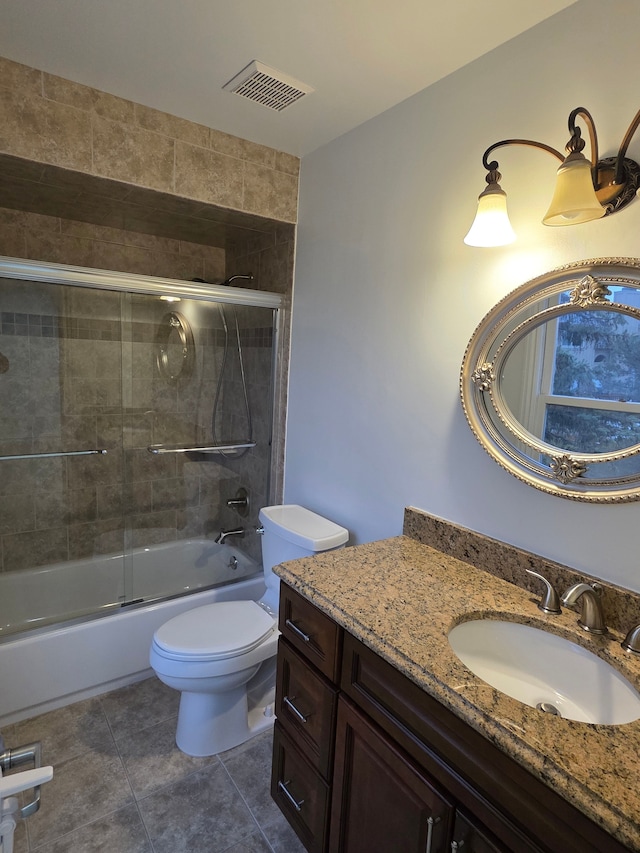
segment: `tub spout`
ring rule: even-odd
[[[227,537],[234,536],[243,536],[245,532],[244,528],[240,527],[241,528],[237,528],[229,530],[221,530],[217,537],[214,539],[215,543],[220,544],[224,543]]]

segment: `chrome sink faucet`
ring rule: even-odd
[[[578,623],[584,630],[594,634],[602,635],[607,633],[607,628],[605,624],[600,597],[601,587],[597,584],[576,583],[565,592],[561,600],[564,606],[573,606],[580,600],[582,610]]]

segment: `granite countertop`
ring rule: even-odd
[[[611,662],[640,690],[640,659],[625,653],[620,646],[621,636],[614,632],[604,638],[588,634],[578,627],[576,613],[566,609],[559,615],[544,615],[536,606],[538,599],[522,588],[406,536],[394,538],[334,551],[282,564],[274,570],[284,580],[361,641],[632,850],[640,851],[640,721],[618,726],[584,724],[543,713],[506,696],[475,676],[460,662],[448,644],[447,634],[456,624],[475,618],[498,618],[530,624],[564,636]]]

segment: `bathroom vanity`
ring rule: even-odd
[[[504,695],[473,675],[455,656],[446,637],[453,625],[470,618],[508,618],[566,635],[616,664],[633,683],[639,684],[640,665],[622,652],[616,632],[604,639],[584,636],[571,609],[556,617],[543,616],[530,592],[406,535],[285,564],[276,569],[282,580],[272,795],[309,851],[449,853],[453,851],[536,853],[617,853],[640,849],[640,798],[637,787],[640,722],[617,726],[595,726],[548,715]]]

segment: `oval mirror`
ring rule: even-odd
[[[603,259],[576,263],[545,274],[515,290],[490,311],[475,331],[463,359],[460,388],[464,412],[476,438],[495,460],[516,477],[548,493],[578,500],[612,502],[640,499],[640,260],[631,259]]]

